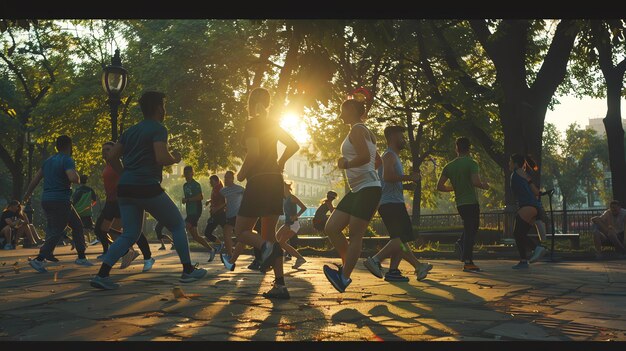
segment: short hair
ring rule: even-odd
[[[193,167],[189,165],[185,166],[183,170],[184,172],[189,171],[193,171]]]
[[[162,106],[166,95],[164,93],[156,91],[148,91],[144,92],[139,100],[140,107],[145,118],[150,117],[155,113],[158,107]]]
[[[470,149],[471,144],[468,138],[466,137],[460,137],[456,139],[456,145],[459,151],[462,152],[468,152]]]
[[[393,125],[394,126],[389,126],[384,129],[384,135],[387,141],[389,141],[392,135],[396,134],[397,133],[402,133],[407,130],[406,129],[406,128],[401,126]]]
[[[211,175],[209,179],[210,181],[214,181],[219,182],[219,177],[216,175]]]
[[[72,141],[70,137],[66,135],[62,135],[56,138],[56,147],[57,151],[60,151],[65,149],[72,144]]]
[[[621,204],[619,200],[613,200],[610,202],[610,206],[614,205],[619,206],[621,206]]]
[[[113,146],[116,144],[112,141],[108,141],[102,144],[104,145],[101,146],[111,145],[109,146]]]
[[[332,191],[328,191],[327,193],[327,197],[337,198],[338,194],[334,191],[330,190]]]
[[[86,184],[88,180],[88,176],[85,174],[81,174],[80,177],[80,183],[82,184]]]
[[[229,170],[225,172],[225,175],[230,175],[234,176],[234,172],[230,170]]]
[[[359,118],[364,115],[366,111],[366,107],[365,102],[363,102],[353,99],[348,99],[343,102],[341,106],[341,110],[342,114],[346,112],[344,112],[346,108],[346,107],[350,107],[355,113]]]

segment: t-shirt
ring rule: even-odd
[[[226,199],[226,217],[229,218],[236,217],[239,209],[245,188],[236,184],[232,184],[234,185],[224,187],[220,190],[220,194]]]
[[[468,156],[457,157],[457,158],[446,165],[443,169],[442,174],[450,180],[455,194],[455,199],[457,207],[463,205],[474,204],[478,204],[476,190],[471,179],[472,174],[477,174],[479,171],[478,163]]]
[[[314,219],[317,220],[326,220],[326,216],[329,211],[330,211],[329,207],[326,202],[324,202],[318,207],[314,215]]]
[[[112,166],[107,163],[104,169],[102,174],[105,191],[106,197],[106,201],[117,201],[117,185],[121,176],[114,170]]]
[[[80,185],[74,192],[72,198],[72,202],[77,212],[80,217],[92,216],[92,208],[93,202],[97,200],[96,194],[93,189],[85,185]]]
[[[542,204],[532,191],[528,182],[528,181],[517,173],[517,170],[514,170],[511,175],[510,180],[510,185],[512,189],[513,193],[517,200],[519,207],[527,206],[542,207]]]
[[[283,199],[283,210],[285,217],[285,224],[288,225],[294,224],[294,219],[293,221],[292,217],[297,215],[297,205],[292,196]]]
[[[50,157],[44,162],[42,167],[44,180],[42,197],[40,201],[56,201],[69,202],[71,194],[71,183],[65,171],[75,169],[75,162],[69,155],[60,152]]]
[[[220,206],[226,203],[225,197],[219,191],[223,188],[223,184],[221,182],[216,185],[216,186],[212,188],[211,197],[211,208],[215,208]]]
[[[202,193],[201,185],[197,181],[192,179],[191,181],[187,182],[183,185],[183,189],[185,197],[189,198],[193,197]],[[202,211],[202,201],[187,201],[186,204],[186,212],[188,216],[193,216],[195,215],[200,216]]]
[[[244,147],[246,139],[257,138],[259,143],[259,158],[249,170],[247,176],[249,178],[261,174],[278,174],[281,170],[278,169],[277,154],[278,130],[280,128],[277,123],[271,121],[267,118],[261,117],[255,117],[245,122],[243,137]]]
[[[145,119],[125,131],[120,138],[119,142],[124,145],[124,150],[122,158],[124,168],[118,184],[143,185],[161,184],[162,176],[163,167],[157,163],[153,144],[155,142],[167,142],[168,138],[168,133],[166,128],[160,123],[154,120],[149,119]]]
[[[381,179],[382,189],[382,193],[381,197],[380,204],[396,203],[400,203],[404,204],[403,187],[402,181],[392,182],[384,181],[383,174],[384,170],[384,166],[380,166],[378,170],[379,178]],[[392,149],[388,148],[382,157],[385,157],[385,155],[390,154],[394,157],[394,162],[393,166],[395,171],[398,175],[403,176],[404,174],[402,164],[398,156]]]
[[[9,224],[4,220],[8,219],[10,219],[13,221],[17,220],[19,217],[18,213],[8,210],[4,210],[0,218],[0,230]]]
[[[608,224],[606,225],[612,224],[617,232],[621,232],[624,231],[624,227],[626,218],[626,209],[622,208],[621,208],[618,215],[617,216],[613,216],[613,215],[610,210],[610,209],[605,211],[602,215],[601,218]]]

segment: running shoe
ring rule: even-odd
[[[332,269],[327,265],[323,266],[324,273],[326,277],[333,286],[338,292],[343,293],[347,287],[352,281],[349,277],[346,282],[343,280],[341,269],[337,270]]]
[[[455,244],[455,252],[459,259],[459,261],[463,262],[463,248],[460,241],[456,241]]]
[[[516,265],[511,268],[516,270],[523,269],[527,269],[529,268],[529,264],[528,261],[521,261]]]
[[[275,298],[276,299],[290,299],[290,295],[285,285],[279,285],[274,283],[273,288],[268,291],[263,293],[262,296],[269,299]]]
[[[139,256],[138,252],[132,249],[129,249],[127,253],[123,256],[121,262],[120,269],[124,269],[131,265],[132,262]]]
[[[154,262],[155,264],[155,259],[151,257],[150,259],[146,260],[144,260],[144,266],[142,272],[147,272],[151,270],[152,269]]]
[[[293,269],[297,269],[301,267],[303,264],[307,262],[304,258],[298,258],[292,267]]]
[[[95,258],[98,260],[102,260],[104,258],[104,254],[100,255]]]
[[[12,249],[12,245],[11,244],[7,244],[4,246],[4,250],[10,250]]]
[[[226,258],[224,256],[221,252],[220,255],[220,256],[223,263],[225,267],[228,271],[234,271],[235,267],[236,267],[236,263],[229,263],[229,260]]]
[[[185,273],[183,272],[179,281],[183,283],[188,283],[196,281],[204,277],[207,273],[206,269],[200,268],[195,268],[193,269],[195,270],[190,273]]]
[[[222,251],[224,247],[224,244],[223,243],[219,243],[216,248],[217,249],[215,249],[217,253],[223,252]]]
[[[285,253],[284,257],[284,261],[288,261],[292,259],[292,257],[289,253]]]
[[[166,250],[166,248],[163,244],[158,250]]]
[[[283,251],[278,242],[270,243],[272,242],[267,242],[263,245],[265,246],[262,253],[262,258],[260,266],[260,271],[265,272],[269,270],[269,268],[273,263],[275,259],[283,255]]]
[[[372,257],[368,257],[362,262],[369,271],[371,273],[378,278],[383,278],[383,270],[382,266],[379,261],[376,260]]]
[[[421,281],[426,278],[428,274],[433,267],[432,264],[426,263],[420,263],[419,269],[415,271],[416,277],[418,281]]]
[[[90,285],[95,288],[97,288],[103,290],[113,290],[117,289],[121,286],[120,285],[112,281],[110,277],[104,277],[104,278],[97,275],[95,277],[90,280]]]
[[[95,245],[101,242],[97,239],[94,239],[93,241],[88,244],[91,246]]]
[[[40,261],[35,259],[31,261],[29,261],[29,265],[38,272],[40,273],[44,273],[48,271],[45,268],[45,263],[42,261]]]
[[[465,263],[463,269],[463,271],[468,272],[479,272],[480,270],[481,269],[472,262],[468,263]]]
[[[43,258],[47,261],[54,262],[59,262],[59,259],[54,256],[47,256],[49,257],[45,257]]]
[[[175,246],[176,245],[172,244],[170,250],[175,250]]]
[[[259,260],[255,259],[254,259],[250,265],[247,268],[251,270],[259,270],[260,266],[260,264]]]
[[[541,258],[546,255],[547,251],[543,246],[537,246],[534,251],[533,254],[528,262],[531,263],[533,263],[537,261]]]
[[[410,279],[407,277],[402,275],[400,270],[396,269],[390,269],[385,275],[384,279],[385,281],[394,282],[408,282]]]
[[[93,266],[94,264],[89,261],[85,258],[79,258],[75,260],[75,264],[83,266]]]
[[[215,248],[211,248],[209,252],[209,258],[207,262],[212,262],[214,260],[216,252],[216,249]]]

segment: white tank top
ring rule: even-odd
[[[356,192],[364,188],[375,186],[381,187],[380,179],[375,169],[376,151],[376,145],[367,137],[366,142],[370,156],[370,161],[367,163],[358,167],[349,168],[345,170],[349,185],[352,192]],[[344,140],[341,147],[342,156],[349,160],[354,159],[357,155],[356,151],[349,139],[349,133]],[[366,129],[367,133],[371,134],[364,124],[358,123],[351,128],[354,128],[359,125]]]

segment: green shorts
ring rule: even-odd
[[[368,221],[370,221],[377,209],[381,198],[382,188],[378,186],[364,188],[356,192],[351,191],[343,197],[335,209],[347,213],[352,216]]]

